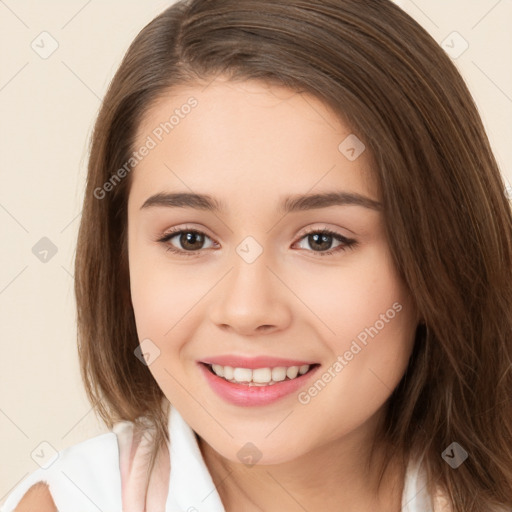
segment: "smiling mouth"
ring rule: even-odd
[[[257,368],[253,369],[245,368],[236,368],[214,364],[205,363],[201,363],[215,376],[233,384],[245,385],[249,387],[254,386],[270,386],[285,382],[292,380],[297,380],[307,375],[314,369],[321,365],[317,363],[299,366],[283,367],[275,367]]]

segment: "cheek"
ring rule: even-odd
[[[322,321],[323,341],[331,357],[325,361],[324,378],[318,377],[321,381],[303,400],[315,400],[328,410],[350,410],[354,421],[367,417],[384,403],[402,377],[412,350],[416,325],[409,294],[396,272],[385,246],[376,246],[353,266],[335,271],[326,279],[316,280],[315,293],[309,292],[308,303],[317,305],[314,312]],[[318,292],[323,281],[323,293]]]
[[[159,251],[149,247],[132,247],[130,254],[130,286],[131,296],[139,339],[149,338],[157,344],[162,352],[170,353],[178,351],[190,337],[191,332],[200,322],[200,316],[204,313],[202,300],[207,294],[216,280],[210,271],[196,268],[192,265],[171,263],[166,257],[165,250]]]
[[[172,294],[165,293],[165,290],[173,290],[168,285],[167,280],[171,278],[168,274],[159,272],[155,265],[148,264],[148,260],[143,257],[142,251],[134,250],[130,256],[130,281],[131,297],[138,330],[139,336],[144,337],[150,337],[161,331],[164,327],[171,319],[172,312],[175,308],[175,304],[173,300]]]
[[[339,353],[349,349],[352,340],[358,338],[361,342],[375,334],[375,327],[383,339],[388,337],[391,344],[411,318],[409,294],[397,274],[385,243],[376,243],[357,254],[355,252],[345,263],[322,270],[306,277],[294,280],[294,290],[313,314],[321,332],[331,349]]]
[[[144,254],[144,250],[135,250],[131,253],[130,264],[130,279],[131,295],[138,337],[143,351],[152,355],[148,368],[153,377],[168,399],[176,405],[180,404],[184,411],[187,406],[187,396],[183,394],[182,383],[187,380],[187,368],[182,367],[187,356],[183,353],[186,349],[191,327],[195,322],[194,314],[197,308],[193,307],[201,293],[197,282],[186,276],[179,266],[163,265],[151,253]]]
[[[161,269],[155,265],[135,265],[131,270],[131,295],[139,336],[155,337],[163,339],[166,334],[170,335],[174,327],[190,308],[193,303],[193,298],[198,296],[198,285],[192,281],[184,279],[183,273],[180,274],[179,269],[173,268]]]

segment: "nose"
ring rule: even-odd
[[[293,295],[283,283],[283,277],[279,278],[276,272],[268,266],[268,262],[263,253],[257,260],[249,264],[236,254],[233,260],[233,264],[230,270],[219,285],[215,287],[215,293],[212,297],[210,316],[212,322],[223,330],[230,330],[244,336],[259,335],[285,329],[291,323],[291,312],[290,301]]]

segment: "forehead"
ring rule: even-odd
[[[363,194],[378,201],[378,195],[373,178],[372,157],[347,124],[337,116],[319,99],[307,93],[299,93],[282,86],[272,85],[259,81],[231,82],[225,79],[216,79],[210,83],[175,87],[153,104],[144,116],[139,126],[134,149],[151,146],[145,157],[138,162],[132,174],[131,193],[141,199],[146,195],[162,191],[207,191],[228,205],[238,199],[241,204],[264,199],[268,201],[271,195],[281,196],[336,189]],[[355,148],[357,158],[353,158],[354,152],[346,152]]]

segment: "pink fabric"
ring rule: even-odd
[[[133,422],[124,421],[115,425],[113,430],[117,435],[119,451],[123,512],[165,512],[165,505],[169,487],[170,465],[169,451],[167,446],[162,447],[158,454],[155,464],[148,481],[148,473],[151,449],[153,441],[154,429],[149,423],[142,433],[134,434]]]

